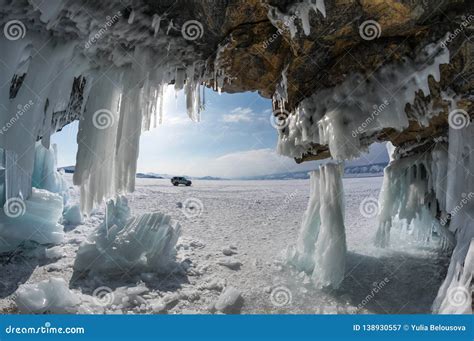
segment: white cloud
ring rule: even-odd
[[[293,159],[276,154],[274,149],[267,148],[265,149],[258,149],[245,151],[241,151],[227,154],[210,161],[208,165],[204,167],[209,174],[229,178],[250,176],[272,174],[290,172],[301,170],[311,169],[313,165],[297,165]]]
[[[252,109],[248,108],[236,107],[238,108],[233,109],[230,114],[223,115],[222,121],[227,123],[231,123],[248,122],[252,121],[254,119],[252,117],[253,113]]]

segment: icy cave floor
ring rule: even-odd
[[[392,235],[393,246],[388,249],[377,249],[373,243],[376,227],[376,218],[361,215],[359,206],[364,197],[377,198],[383,178],[361,178],[357,179],[344,179],[346,198],[346,228],[348,248],[346,276],[338,291],[316,289],[300,274],[280,262],[282,251],[295,242],[309,195],[308,180],[270,181],[196,181],[192,187],[174,187],[165,179],[139,179],[136,192],[127,196],[133,215],[159,210],[181,222],[182,234],[178,242],[177,266],[174,272],[162,275],[151,274],[133,275],[125,273],[113,278],[82,276],[73,272],[73,265],[78,247],[88,234],[104,220],[104,208],[99,209],[80,226],[65,225],[66,235],[64,243],[49,253],[50,257],[21,254],[0,261],[0,313],[18,313],[13,296],[20,283],[35,283],[54,277],[64,278],[74,292],[80,292],[84,298],[102,285],[124,293],[123,287],[135,288],[133,301],[100,309],[92,308],[85,303],[82,313],[149,313],[190,314],[209,313],[224,286],[231,286],[242,292],[243,302],[240,312],[244,314],[263,313],[321,313],[325,314],[388,313],[430,313],[430,307],[446,273],[448,258],[435,248],[414,243],[408,235],[398,240],[396,230]],[[204,204],[200,216],[186,217],[179,205],[189,198],[197,198]],[[284,291],[283,301],[273,295],[281,287]],[[165,307],[152,303],[157,301],[166,302]],[[70,200],[79,201],[78,192]]]

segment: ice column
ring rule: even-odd
[[[310,173],[310,197],[307,208],[304,214],[302,225],[299,234],[296,246],[289,247],[287,256],[288,262],[300,270],[308,273],[312,273],[314,266],[314,253],[316,241],[319,233],[321,223],[320,214],[321,201],[320,192],[320,170],[315,170]]]
[[[449,229],[455,233],[456,239],[456,245],[454,249],[446,278],[439,290],[433,305],[433,312],[449,314],[458,313],[472,313],[472,301],[474,265],[474,160],[474,126],[472,123],[463,129],[456,129],[450,128],[449,135],[448,170],[446,199],[447,211],[451,218]]]
[[[328,164],[321,167],[320,183],[321,199],[320,216],[321,222],[320,231],[316,242],[314,258],[315,266],[312,275],[313,281],[317,287],[324,287],[331,286],[334,288],[338,288],[344,278],[346,255],[347,250],[345,234],[343,200],[344,196],[342,182],[342,170],[340,166],[335,164]]]
[[[320,288],[330,286],[337,289],[344,278],[346,255],[347,250],[345,237],[342,174],[342,169],[340,165],[334,164],[326,164],[311,173],[311,191],[310,198],[299,235],[297,245],[288,249],[287,258],[289,263],[311,275],[314,284]]]

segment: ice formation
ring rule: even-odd
[[[29,314],[34,313],[38,314],[49,313],[55,314],[76,313],[80,303],[80,297],[71,291],[64,279],[54,277],[35,284],[24,284],[17,288],[15,301],[20,311],[20,312]]]
[[[331,163],[322,166],[317,170],[311,172],[311,190],[310,199],[298,238],[297,245],[287,250],[287,261],[298,269],[311,275],[312,280],[316,287],[329,287],[338,288],[344,278],[347,247],[346,243],[344,221],[344,197],[342,183],[342,169],[341,165]]]
[[[445,197],[446,211],[449,215],[449,230],[455,234],[456,243],[446,277],[440,289],[433,305],[433,311],[437,313],[472,313],[472,300],[474,268],[474,248],[473,244],[474,238],[474,155],[473,151],[474,141],[474,125],[470,124],[462,129],[449,128],[449,141],[446,191],[438,194]]]
[[[14,250],[21,244],[26,241],[32,241],[41,244],[56,244],[62,242],[64,237],[63,226],[59,224],[63,211],[63,198],[59,195],[45,190],[33,188],[31,196],[25,201],[19,197],[7,200],[3,208],[0,212],[0,253]]]
[[[384,171],[384,179],[379,201],[380,203],[379,225],[376,237],[376,245],[385,247],[389,245],[392,226],[398,227],[401,233],[410,234],[418,241],[424,243],[438,243],[445,248],[453,245],[453,239],[450,232],[443,226],[442,222],[446,217],[446,201],[448,154],[445,143],[439,143],[429,151],[421,155],[417,154],[391,161]]]
[[[303,31],[306,36],[310,35],[311,28],[309,20],[309,15],[312,9],[316,13],[320,12],[323,17],[326,17],[326,12],[324,0],[303,0],[292,5],[287,11],[287,13],[283,13],[277,8],[269,5],[268,17],[272,24],[278,29],[280,30],[279,23],[283,23],[290,31],[291,38],[294,38],[298,30],[296,23],[296,18],[298,18],[301,24]]]
[[[131,271],[138,271],[145,269],[156,271],[165,271],[176,253],[175,246],[180,233],[180,225],[168,216],[159,212],[149,213],[130,218],[130,211],[125,197],[118,197],[115,202],[111,201],[107,204],[106,219],[93,234],[89,236],[87,241],[80,246],[74,266],[74,270],[79,273],[89,272],[99,274],[121,274],[124,270]]]
[[[12,84],[1,89],[0,96],[0,145],[2,149],[6,198],[21,196],[26,199],[30,196],[35,159],[35,144],[39,139],[45,148],[49,148],[50,135],[74,119],[80,119],[79,146],[74,184],[81,186],[81,208],[84,213],[89,213],[93,206],[124,192],[133,190],[140,133],[161,122],[164,86],[174,83],[177,91],[184,88],[189,117],[198,122],[202,105],[201,84],[212,78],[210,70],[207,74],[203,64],[196,61],[193,49],[186,41],[158,35],[160,18],[151,19],[140,11],[134,10],[128,20],[134,23],[147,24],[154,28],[156,40],[145,32],[139,33],[132,39],[142,39],[143,47],[136,47],[132,52],[117,48],[120,43],[127,46],[130,32],[129,23],[122,19],[122,13],[113,9],[113,4],[104,4],[105,9],[109,8],[111,14],[105,23],[96,22],[77,2],[67,7],[52,2],[38,7],[39,13],[25,13],[25,4],[9,4],[17,7],[18,19],[28,15],[38,15],[40,21],[47,24],[37,32],[32,30],[22,39],[8,39],[3,34],[0,38],[2,57],[0,80],[2,84]],[[66,42],[61,41],[51,34],[60,24],[61,17],[67,17],[76,28],[77,37]],[[170,55],[163,47],[171,45],[177,53]],[[49,178],[44,186],[53,186]],[[50,158],[48,151],[41,157]]]
[[[371,142],[367,138],[384,128],[391,128],[401,131],[408,127],[408,118],[405,112],[405,103],[413,103],[416,91],[421,89],[425,95],[430,94],[428,79],[432,75],[437,82],[440,78],[439,65],[449,62],[449,51],[440,47],[439,44],[431,44],[424,49],[416,60],[405,59],[401,64],[384,66],[367,79],[359,74],[350,75],[344,82],[336,87],[322,90],[303,100],[292,114],[287,118],[286,127],[279,130],[279,138],[277,150],[280,154],[300,159],[306,152],[311,151],[314,144],[328,145],[332,156],[338,160],[345,160],[357,157],[365,150]]]
[[[53,145],[48,149],[43,146],[39,141],[36,145],[35,158],[32,179],[32,186],[41,189],[47,190],[53,193],[57,193],[63,196],[65,204],[68,197],[68,185],[62,174],[57,169],[57,146]]]

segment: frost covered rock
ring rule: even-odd
[[[35,284],[24,284],[19,287],[15,294],[15,302],[22,313],[51,313],[55,314],[76,313],[79,305],[81,301],[78,295],[77,295],[69,289],[67,283],[61,278],[51,278]]]
[[[64,238],[63,226],[59,222],[62,215],[63,207],[63,198],[59,195],[45,190],[33,188],[31,196],[25,201],[20,198],[10,198],[5,204],[3,208],[0,212],[0,252],[7,252],[15,249],[22,243],[26,241],[33,241],[40,244],[57,244],[62,242]]]
[[[115,203],[109,202],[107,206],[106,221],[79,247],[73,270],[80,272],[87,271],[100,274],[122,274],[125,269],[136,271],[146,270],[165,271],[176,254],[175,246],[180,233],[180,225],[168,216],[159,212],[148,213],[135,217],[129,218],[130,214],[126,198],[122,197],[117,199]]]
[[[216,302],[214,306],[216,310],[225,313],[239,313],[241,308],[243,304],[243,298],[240,291],[233,287],[227,287],[221,294]]]
[[[68,224],[77,225],[82,223],[83,221],[83,216],[80,207],[80,205],[76,204],[75,205],[67,206],[64,211],[63,216],[64,221]]]

